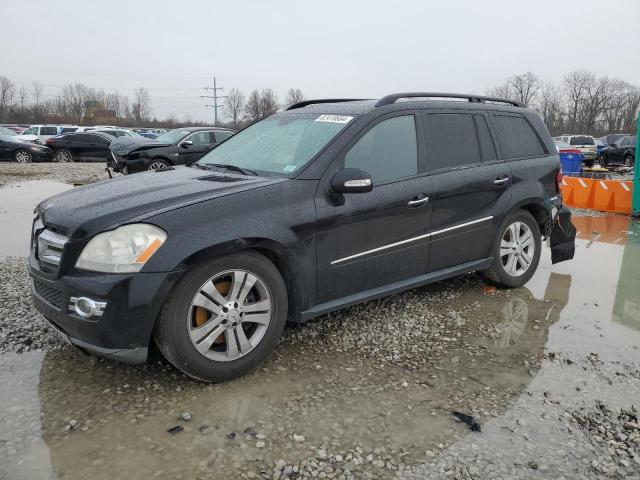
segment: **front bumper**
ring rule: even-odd
[[[156,319],[168,293],[183,272],[122,274],[103,274],[87,272],[70,274],[54,279],[40,271],[31,264],[30,269],[32,298],[35,307],[59,333],[72,344],[91,353],[129,363],[142,363],[146,361],[148,349]],[[100,317],[84,318],[69,309],[70,297],[85,297],[107,303],[103,313]]]

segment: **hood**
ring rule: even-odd
[[[109,146],[110,150],[116,155],[123,156],[137,150],[146,150],[159,147],[165,147],[171,145],[167,143],[161,143],[155,140],[149,139],[142,137],[135,137],[123,136],[115,139]]]
[[[40,203],[35,209],[46,225],[57,229],[73,238],[82,238],[93,235],[101,231],[114,228],[122,224],[140,221],[163,212],[223,196],[284,181],[287,179],[236,175],[224,172],[185,167],[178,167],[171,170],[161,170],[120,177],[73,189],[47,199]]]
[[[36,135],[28,134],[30,135],[17,135],[18,139],[23,141],[26,142],[32,142],[36,140],[38,140],[39,137]]]

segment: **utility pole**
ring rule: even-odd
[[[213,92],[213,95],[201,95],[200,98],[212,98],[214,101],[213,105],[204,105],[207,107],[212,107],[214,110],[214,126],[218,126],[218,108],[222,108],[224,105],[218,103],[218,99],[226,98],[227,96],[218,95],[218,91],[223,89],[223,87],[217,87],[216,78],[214,75],[213,80],[213,87],[208,86],[203,89]]]

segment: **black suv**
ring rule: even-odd
[[[113,160],[110,164],[116,172],[133,173],[148,170],[164,169],[170,166],[187,164],[195,162],[217,145],[232,136],[235,132],[229,129],[221,128],[189,127],[171,130],[161,135],[154,140],[134,137],[118,137],[110,146]]]
[[[341,308],[467,272],[480,271],[491,283],[508,288],[524,285],[535,272],[541,255],[541,237],[549,236],[553,262],[573,258],[575,231],[559,194],[560,162],[554,143],[539,116],[515,102],[484,97],[447,94],[415,93],[390,95],[378,100],[323,100],[302,102],[246,128],[188,167],[159,170],[80,187],[43,201],[36,209],[30,259],[34,303],[55,328],[81,349],[132,363],[144,362],[152,338],[169,361],[188,375],[206,381],[223,381],[243,374],[263,360],[276,345],[287,320],[298,323]]]
[[[630,167],[634,166],[636,151],[636,136],[625,136],[615,140],[616,141],[603,149],[601,162],[604,167],[610,164],[622,164]]]

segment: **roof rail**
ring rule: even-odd
[[[451,98],[466,99],[470,102],[475,103],[481,103],[490,102],[503,103],[519,107],[524,107],[523,103],[517,101],[506,99],[484,96],[449,93],[429,92],[412,92],[408,93],[398,93],[386,95],[375,104],[375,107],[379,107],[393,104],[398,100],[404,98]]]
[[[315,104],[334,103],[342,103],[346,102],[366,100],[367,99],[345,98],[339,98],[335,99],[325,99],[307,100],[293,104],[285,110],[290,110],[302,108],[311,105]]]

